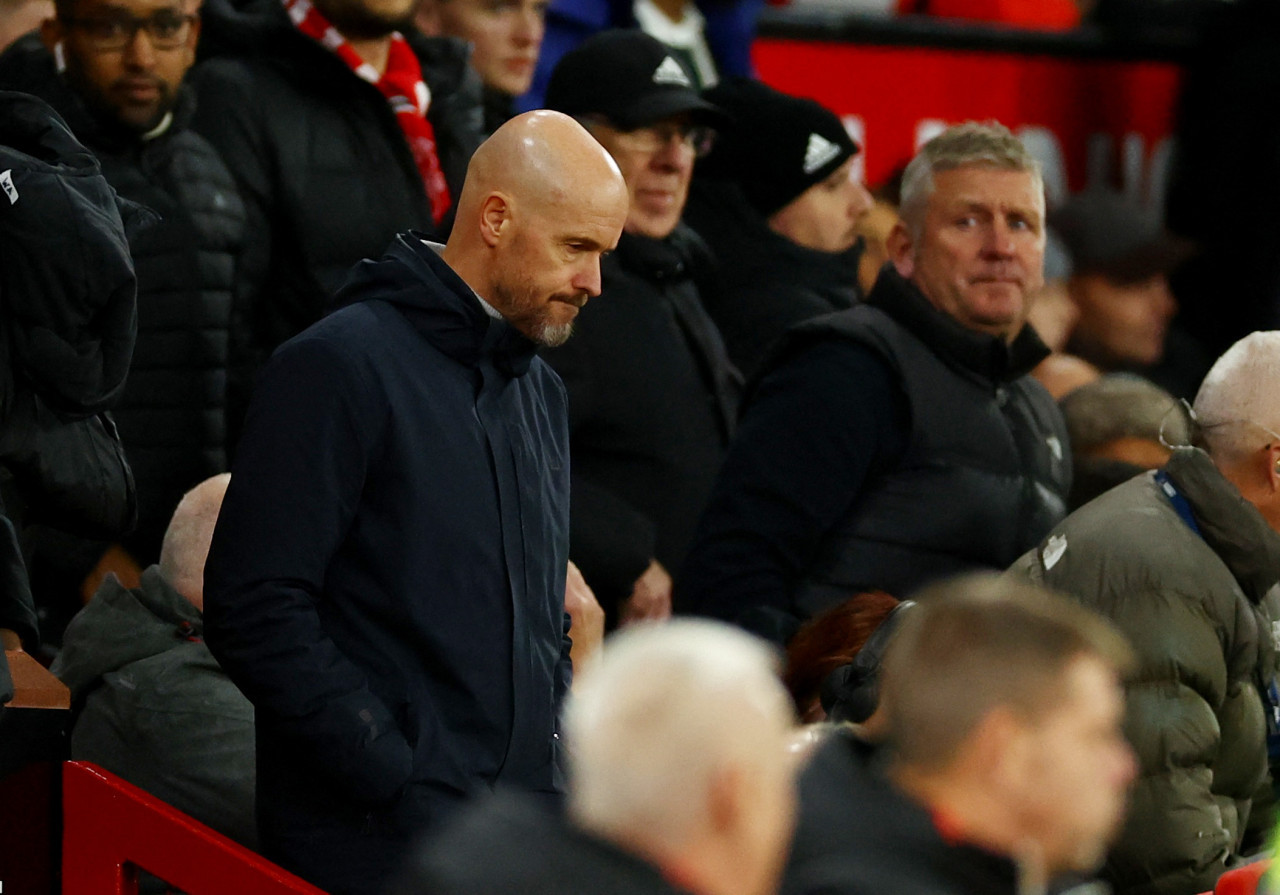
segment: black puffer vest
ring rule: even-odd
[[[805,615],[812,615],[860,591],[878,587],[900,597],[932,580],[971,569],[1004,569],[1065,516],[1071,466],[1066,431],[1057,407],[1040,384],[1025,374],[1048,353],[1032,329],[1026,326],[1012,343],[967,329],[937,309],[891,269],[884,270],[867,304],[816,319],[792,330],[780,352],[784,354],[821,339],[850,340],[874,351],[896,371],[909,409],[910,430],[905,454],[893,469],[864,491],[819,547],[796,603]]]

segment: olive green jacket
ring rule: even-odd
[[[1110,619],[1131,641],[1138,667],[1127,687],[1126,731],[1140,764],[1126,824],[1103,871],[1121,895],[1188,895],[1209,890],[1239,847],[1256,798],[1269,787],[1264,706],[1260,685],[1275,674],[1276,652],[1272,628],[1279,604],[1273,588],[1280,579],[1280,536],[1221,474],[1202,450],[1177,448],[1164,471],[1199,530],[1181,516],[1174,499],[1154,472],[1141,475],[1103,494],[1062,521],[1039,546],[1019,559],[1009,572],[1072,595]],[[1252,824],[1271,820],[1254,815]]]

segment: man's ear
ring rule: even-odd
[[[487,246],[494,247],[501,241],[504,235],[509,229],[509,224],[512,214],[512,206],[510,200],[502,193],[496,192],[488,195],[481,204],[480,225],[481,237]]]
[[[886,239],[886,248],[889,259],[899,274],[904,278],[909,279],[914,271],[914,254],[915,246],[910,232],[905,223],[899,219],[894,225]]]
[[[57,57],[59,70],[66,66],[62,60],[62,50],[60,46],[65,37],[65,30],[61,21],[56,16],[45,20],[41,23],[40,30],[41,39],[47,49]]]

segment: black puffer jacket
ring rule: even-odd
[[[0,309],[0,491],[0,627],[16,630],[30,649],[37,639],[36,620],[13,525],[14,499],[39,511],[45,522],[105,537],[117,535],[132,524],[134,511],[133,481],[107,410],[120,394],[133,350],[135,319],[135,282],[119,202],[101,175],[97,161],[78,142],[54,110],[34,96],[0,91]],[[136,224],[147,216],[125,207],[125,215]]]
[[[237,427],[254,371],[274,347],[317,320],[352,265],[365,257],[378,257],[399,231],[436,232],[421,176],[390,106],[378,89],[355,75],[339,57],[295,28],[278,0],[210,0],[203,8],[202,50],[208,57],[190,75],[200,100],[194,126],[216,146],[237,180],[248,214],[247,242],[240,273],[233,344],[232,425]],[[452,195],[458,197],[468,161],[482,138],[481,82],[468,65],[466,46],[448,39],[414,36],[409,37],[432,95],[429,114]]]
[[[122,196],[153,209],[162,219],[131,240],[130,247],[138,281],[138,336],[127,385],[114,413],[138,483],[139,524],[128,544],[141,563],[155,562],[167,520],[184,492],[200,481],[226,469],[225,392],[228,330],[237,260],[244,235],[244,210],[231,175],[208,141],[187,128],[194,109],[194,96],[182,89],[171,125],[160,135],[144,141],[135,133],[94,115],[56,72],[52,57],[36,35],[29,35],[0,56],[0,83],[38,95],[56,108],[82,142],[97,156],[108,183]]]

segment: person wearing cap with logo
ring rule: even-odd
[[[719,332],[703,306],[699,282],[711,256],[699,237],[681,221],[696,158],[708,149],[713,135],[708,126],[722,121],[723,113],[700,96],[683,64],[660,43],[639,31],[611,31],[595,36],[564,57],[553,74],[547,96],[548,107],[576,117],[613,156],[622,171],[630,196],[630,210],[618,249],[603,262],[603,294],[579,315],[574,339],[544,355],[561,376],[569,393],[573,473],[570,553],[614,624],[669,615],[671,579],[684,559],[696,523],[720,465],[734,425],[741,379],[728,357]]]
[[[767,349],[791,325],[814,316],[851,307],[857,299],[858,224],[871,208],[872,198],[852,172],[859,149],[837,116],[814,101],[790,96],[749,78],[725,81],[703,94],[734,118],[737,126],[723,134],[697,171],[685,220],[709,243],[719,263],[720,287],[709,297],[708,310],[720,328],[733,361],[747,378],[764,359]]]
[[[747,407],[676,589],[676,609],[722,618],[783,642],[802,621],[858,593],[877,589],[902,597],[933,580],[971,569],[1003,569],[1064,516],[1071,469],[1065,425],[1050,395],[1027,374],[1049,351],[1025,322],[1029,298],[1041,287],[1044,244],[1044,193],[1037,163],[1006,127],[970,123],[950,128],[924,146],[904,173],[901,219],[888,238],[889,258],[865,304],[799,324],[787,333],[749,392]]]
[[[1157,217],[1111,189],[1093,189],[1076,196],[1049,215],[1049,225],[1061,238],[1071,258],[1072,272],[1067,283],[1067,293],[1080,315],[1067,341],[1066,350],[1107,372],[1139,372],[1179,397],[1192,398],[1210,363],[1193,339],[1169,327],[1179,308],[1167,280],[1170,273],[1191,254],[1191,244],[1166,232]]]
[[[1261,846],[1273,820],[1267,741],[1275,736],[1276,585],[1280,580],[1280,343],[1280,331],[1257,332],[1235,343],[1210,369],[1194,400],[1190,446],[1178,446],[1160,469],[1131,478],[1072,513],[1009,570],[1009,575],[1028,579],[1072,596],[1110,619],[1133,645],[1138,663],[1128,685],[1127,733],[1140,763],[1128,821],[1108,859],[1104,875],[1119,895],[1189,895],[1211,889],[1222,872]],[[1161,434],[1175,441],[1176,419]]]

